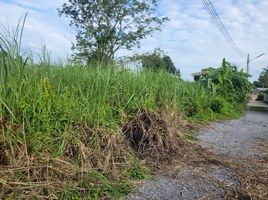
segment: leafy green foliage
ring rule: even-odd
[[[229,108],[227,107],[229,106],[225,99],[221,97],[215,97],[212,102],[211,105],[211,110],[212,108],[213,112],[220,113],[226,113]]]
[[[268,87],[268,67],[266,67],[266,69],[265,67],[260,75],[258,80],[259,82],[254,83],[259,85],[257,86],[260,87]]]
[[[235,103],[245,103],[248,99],[247,94],[252,91],[253,88],[251,84],[248,80],[248,78],[247,74],[243,72],[243,70],[238,71],[237,67],[231,65],[223,59],[222,66],[222,67],[215,69],[217,68],[211,68],[203,69],[200,77],[196,78],[199,82],[207,88],[209,89],[212,94],[217,95],[224,97],[227,101]]]
[[[253,85],[258,88],[264,88],[262,87],[267,88],[268,87],[268,83],[264,83],[259,81],[255,81],[254,80]]]
[[[136,60],[141,61],[142,65],[143,68],[146,69],[154,70],[155,71],[160,70],[164,70],[171,74],[173,74],[177,76],[178,77],[180,77],[180,70],[176,68],[173,62],[169,56],[164,53],[164,51],[158,48],[159,49],[156,49],[152,52],[145,53],[140,55],[136,55],[133,59]]]
[[[168,55],[164,55],[163,58],[162,58],[165,64],[165,69],[170,73],[175,75],[179,77],[181,76],[180,73],[180,69],[177,69],[174,64],[170,57]]]
[[[264,93],[258,93],[257,98],[256,100],[259,101],[263,101],[264,99]]]
[[[69,0],[69,3],[64,3],[61,9],[59,9],[59,15],[65,15],[71,18],[71,25],[77,28],[78,32],[76,36],[76,44],[72,47],[77,51],[76,55],[87,60],[96,60],[100,61],[113,59],[116,52],[121,48],[131,49],[132,47],[140,45],[140,40],[145,38],[146,36],[151,35],[153,31],[160,30],[160,25],[168,19],[166,18],[155,17],[155,13],[157,5],[157,0],[147,0],[143,1],[135,0],[85,0],[83,1]]]

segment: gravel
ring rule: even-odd
[[[183,167],[177,171],[176,176],[172,178],[165,176],[160,176],[155,180],[146,181],[143,185],[127,197],[128,200],[173,200],[183,199],[187,200],[200,199],[227,199],[223,186],[237,185],[235,178],[236,172],[232,169],[221,166],[217,166],[212,164],[208,164],[205,169],[200,167],[190,167],[192,166]],[[204,128],[199,135],[200,145],[217,154],[223,155],[227,155],[230,159],[237,160],[237,162],[243,162],[240,158],[255,157],[259,157],[263,154],[256,147],[261,143],[268,140],[268,111],[253,111],[249,110],[244,117],[237,120],[231,120],[217,123],[213,123],[208,127]]]
[[[248,111],[245,116],[237,120],[232,120],[226,121],[219,123],[212,123],[209,127],[202,130],[200,136],[199,134],[200,143],[202,146],[215,152],[221,154],[225,154],[235,158],[236,157],[253,157],[261,155],[261,153],[256,147],[261,142],[268,139],[268,111],[256,112],[258,111]]]

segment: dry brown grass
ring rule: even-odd
[[[130,120],[123,128],[123,132],[127,141],[134,151],[138,154],[140,158],[148,160],[153,160],[156,162],[166,161],[179,153],[180,149],[183,145],[183,143],[179,136],[172,130],[170,125],[165,120],[164,116],[158,116],[154,113],[147,110],[140,110],[136,115],[134,119]]]
[[[183,133],[190,132],[199,128],[186,121],[181,120],[178,114],[167,115],[164,113],[157,114],[143,109],[138,111],[135,117],[131,119],[123,126],[122,131],[118,130],[118,134],[113,134],[108,130],[101,128],[94,130],[85,124],[77,124],[70,128],[71,136],[68,140],[61,157],[53,156],[49,153],[45,153],[41,155],[35,155],[28,149],[26,143],[21,143],[14,145],[7,141],[0,139],[0,199],[4,199],[8,197],[24,199],[58,199],[58,194],[67,189],[84,194],[90,192],[91,187],[102,187],[103,181],[94,175],[94,171],[109,177],[109,184],[116,184],[123,179],[131,186],[136,183],[124,175],[124,171],[132,169],[135,155],[146,162],[148,167],[152,168],[155,174],[165,174],[171,176],[179,166],[190,166],[202,168],[204,172],[212,165],[216,166],[229,168],[235,170],[237,173],[235,178],[239,186],[225,185],[219,181],[214,183],[220,187],[225,188],[227,199],[246,199],[263,200],[268,199],[268,147],[267,143],[260,145],[261,150],[266,153],[260,158],[242,160],[238,162],[227,157],[216,155],[197,145],[192,142],[186,142],[183,138]],[[87,182],[87,185],[81,185],[81,182]],[[101,196],[107,198],[106,193]]]
[[[159,173],[175,178],[180,169],[186,168],[190,166],[198,169],[202,177],[203,178],[207,176],[202,176],[208,172],[211,167],[230,169],[237,174],[231,179],[235,180],[235,184],[229,185],[217,179],[211,177],[207,180],[199,184],[206,184],[207,182],[211,183],[216,186],[225,190],[226,199],[231,200],[268,200],[268,145],[267,141],[259,146],[259,147],[263,153],[261,157],[247,158],[231,158],[226,155],[218,155],[201,147],[197,144],[185,145],[182,150],[185,156],[183,157],[177,157],[175,161],[168,167],[168,171],[166,167]],[[203,199],[212,199],[204,197]]]
[[[5,140],[0,140],[0,199],[10,198],[31,199],[58,199],[58,194],[69,188],[69,190],[81,193],[87,193],[91,191],[90,186],[103,188],[102,184],[107,184],[108,181],[110,185],[119,183],[123,180],[130,185],[135,184],[135,181],[125,175],[126,171],[131,171],[134,165],[136,156],[145,161],[148,167],[152,167],[155,170],[159,170],[160,166],[167,165],[176,156],[181,155],[185,142],[182,141],[178,131],[174,132],[175,129],[167,121],[163,114],[156,114],[147,110],[139,110],[134,118],[129,120],[123,128],[113,132],[104,128],[92,129],[86,124],[76,124],[69,129],[70,133],[64,149],[63,156],[58,156],[52,155],[44,150],[43,154],[35,154],[28,147],[25,141],[19,142],[15,145]],[[94,172],[104,175],[109,179],[106,179],[95,177]],[[87,182],[88,184],[84,185],[80,183]],[[107,197],[106,193],[100,196]],[[181,120],[181,127],[183,125]]]
[[[102,188],[103,181],[111,185],[119,183],[123,171],[131,167],[132,163],[131,159],[132,155],[121,136],[115,135],[109,135],[101,130],[93,131],[91,136],[86,134],[90,134],[86,127],[80,125],[73,128],[74,133],[80,133],[81,138],[76,144],[77,139],[69,142],[66,146],[64,155],[59,157],[51,155],[49,152],[38,155],[30,152],[26,144],[20,144],[18,145],[10,144],[6,141],[0,141],[0,199],[10,198],[15,199],[58,199],[58,194],[66,190],[73,191],[80,193],[89,193],[92,188],[88,188],[89,186],[85,186],[81,183],[86,182],[94,188],[98,187]],[[110,180],[95,176],[95,172],[108,176]],[[92,145],[89,140],[96,139],[96,134],[99,136],[96,145]]]

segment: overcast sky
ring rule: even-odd
[[[155,48],[159,47],[167,52],[175,63],[176,67],[181,69],[182,74],[185,79],[191,80],[191,73],[196,72],[205,67],[218,67],[223,57],[232,63],[244,68],[246,67],[246,55],[240,56],[229,46],[225,39],[211,22],[209,16],[202,6],[201,0],[159,0],[158,14],[169,17],[170,21],[163,26],[161,32],[155,33],[153,37],[142,41],[142,45],[140,49],[136,49],[130,52],[120,51],[118,55],[151,51]],[[59,57],[64,58],[67,54],[71,54],[71,41],[74,41],[75,30],[68,26],[68,19],[58,17],[57,9],[68,0],[0,0],[0,24],[13,26],[22,15],[28,12],[28,16],[25,28],[24,41],[25,47],[31,48],[37,55],[40,50],[41,44],[46,44],[47,48],[50,49],[54,58]],[[253,76],[252,80],[257,79],[262,69],[268,65],[268,0],[214,0],[213,2],[218,13],[233,39],[236,43],[244,52],[249,53],[252,58],[262,53],[266,53],[266,55],[250,63],[250,72]]]

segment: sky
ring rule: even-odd
[[[235,42],[245,54],[239,55],[235,52],[210,19],[200,0],[159,0],[157,13],[162,16],[166,16],[171,20],[162,26],[162,31],[154,33],[153,37],[149,37],[141,42],[141,48],[135,48],[131,51],[120,50],[116,56],[128,55],[150,51],[160,47],[169,55],[175,64],[181,71],[183,79],[192,80],[191,73],[198,72],[203,68],[208,67],[219,67],[224,57],[232,63],[244,69],[246,68],[247,53],[251,59],[265,52],[265,55],[251,62],[250,67],[251,81],[256,80],[264,67],[268,66],[268,0],[213,0],[214,5],[225,26]],[[76,30],[69,26],[69,19],[58,16],[57,8],[60,8],[66,0],[0,0],[0,24],[5,26],[14,27],[19,19],[28,11],[27,21],[25,25],[23,43],[25,49],[30,48],[37,56],[41,51],[41,45],[45,45],[51,52],[52,58],[64,58],[72,53],[70,48],[75,39]]]

